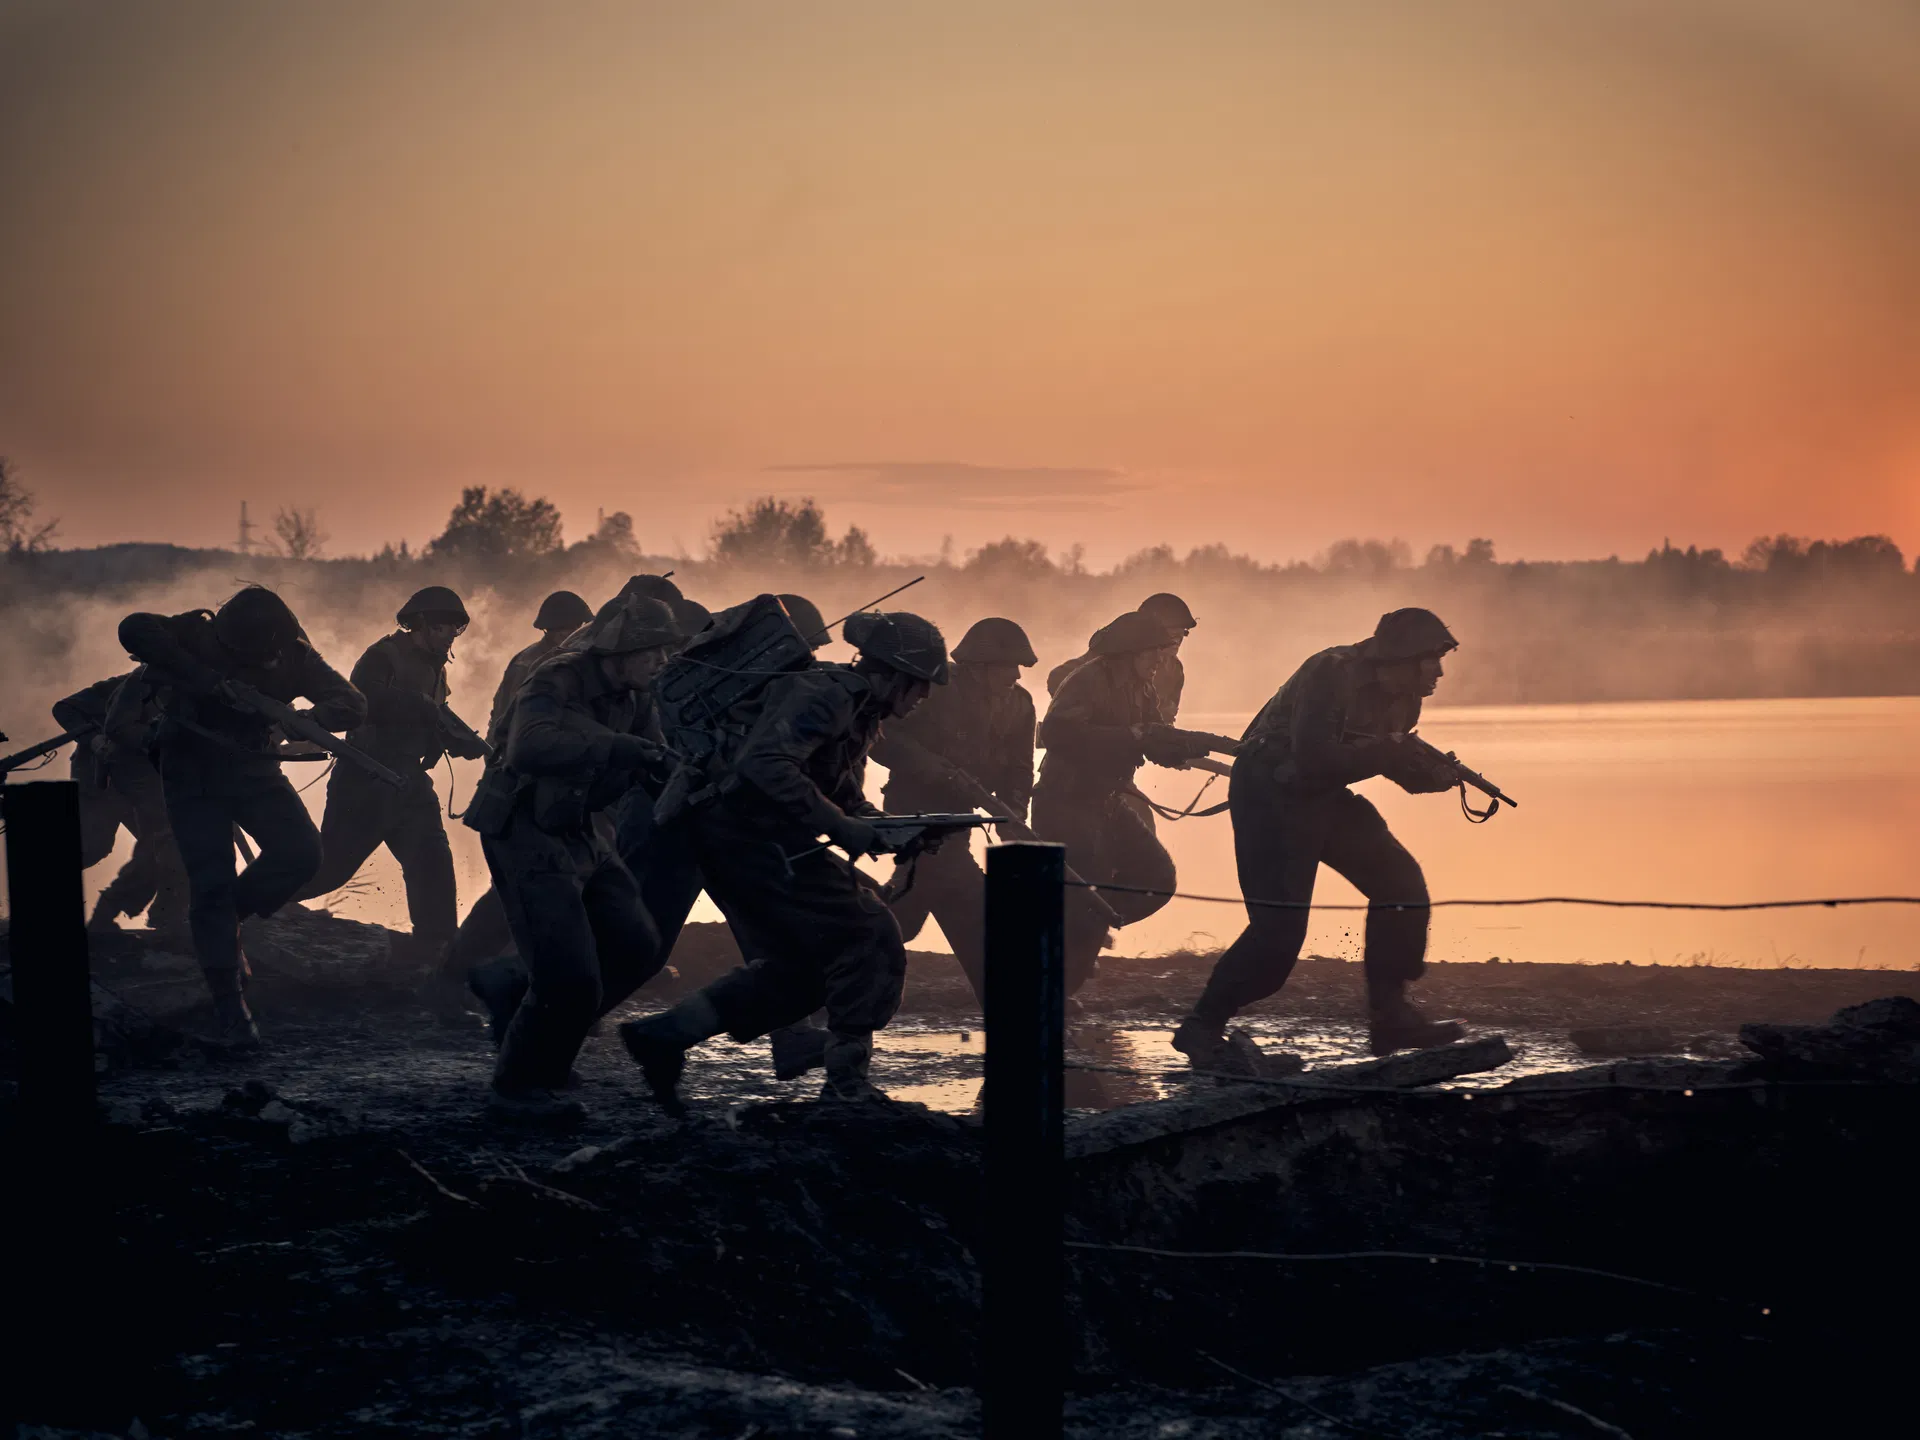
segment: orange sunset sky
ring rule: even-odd
[[[68,543],[231,540],[237,507],[316,506],[338,554],[435,532],[461,484],[511,484],[555,499],[578,539],[599,507],[630,510],[649,548],[700,547],[716,510],[760,493],[809,494],[898,554],[1028,534],[1106,563],[1144,544],[1222,541],[1270,560],[1305,556],[1348,533],[1430,542],[1492,535],[1505,558],[1635,554],[1665,537],[1737,549],[1758,532],[1884,533],[1920,549],[1920,8],[1906,0],[1592,0],[1588,3],[1025,3],[769,0],[765,3],[205,3],[0,3],[0,442]]]

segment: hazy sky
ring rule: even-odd
[[[463,483],[514,484],[558,501],[577,539],[600,506],[630,510],[650,546],[701,545],[714,510],[760,493],[812,494],[895,553],[1024,533],[1107,560],[1159,540],[1303,557],[1345,534],[1498,541],[1505,557],[1636,553],[1663,537],[1737,547],[1762,530],[1920,538],[1920,14],[1912,0],[1627,0],[1394,3],[798,3],[0,3],[0,441],[71,542],[229,539],[238,506],[316,505],[338,551],[432,534]]]

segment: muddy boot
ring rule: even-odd
[[[1226,1035],[1224,1022],[1210,1021],[1198,1015],[1189,1015],[1174,1031],[1170,1041],[1172,1048],[1186,1056],[1195,1071],[1230,1073],[1235,1058]]]
[[[490,1038],[497,1049],[502,1044],[513,1017],[529,989],[527,971],[516,956],[495,959],[474,967],[467,972],[466,987],[485,1007]]]
[[[872,1052],[872,1035],[828,1031],[823,1061],[826,1072],[826,1081],[821,1098],[825,1100],[864,1102],[884,1102],[888,1099],[868,1078]]]
[[[214,1006],[212,1043],[227,1054],[238,1056],[258,1051],[262,1044],[259,1031],[244,997],[241,972],[237,970],[209,970],[204,972]]]
[[[568,1129],[580,1124],[586,1119],[586,1110],[579,1100],[557,1094],[543,1087],[503,1087],[497,1082],[490,1087],[486,1108],[488,1117],[498,1122],[547,1129]]]
[[[1251,1078],[1280,1079],[1296,1074],[1305,1069],[1305,1061],[1299,1056],[1290,1052],[1266,1052],[1249,1030],[1237,1026],[1226,1035],[1227,1073],[1246,1075]]]
[[[830,1032],[805,1022],[773,1030],[769,1036],[776,1080],[798,1079],[809,1071],[824,1066]]]
[[[620,1024],[618,1037],[642,1072],[657,1101],[672,1115],[684,1115],[686,1110],[677,1093],[677,1085],[685,1066],[686,1050],[721,1032],[725,1027],[709,997],[699,992],[665,1012]]]
[[[1433,1021],[1426,1018],[1405,996],[1402,990],[1395,988],[1370,995],[1369,1031],[1370,1049],[1375,1056],[1384,1056],[1401,1050],[1433,1048],[1453,1043],[1465,1037],[1464,1026],[1456,1021]]]

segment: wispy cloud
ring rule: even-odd
[[[847,485],[832,485],[837,494],[857,495],[870,503],[938,506],[954,509],[1029,510],[1113,510],[1115,498],[1142,486],[1114,468],[1086,467],[996,466],[944,461],[789,464],[767,467],[769,472],[820,477]]]

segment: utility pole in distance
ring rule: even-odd
[[[252,531],[254,527],[248,516],[248,503],[243,499],[240,508],[238,543],[238,553],[244,556],[250,556],[252,547]]]
[[[1063,1091],[1065,846],[1049,843],[1008,843],[988,847],[985,896],[987,1045],[984,1099],[986,1209],[982,1274],[981,1398],[985,1440],[1058,1440],[1062,1433],[1065,1368]]]

